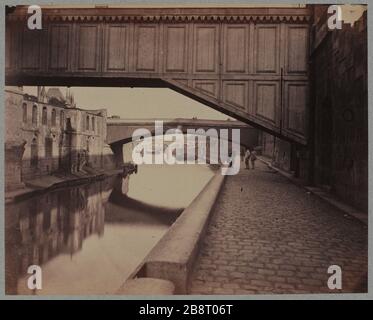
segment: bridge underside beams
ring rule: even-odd
[[[297,114],[299,118],[296,120],[298,129],[299,130],[291,129],[290,126],[289,112],[285,113],[281,104],[273,108],[280,109],[280,110],[274,112],[284,114],[285,121],[280,118],[278,125],[273,123],[268,122],[268,120],[257,114],[248,112],[242,108],[237,108],[214,97],[207,95],[174,80],[164,80],[168,82],[170,88],[180,93],[204,104],[216,110],[228,115],[253,127],[266,132],[287,141],[303,145],[307,143],[305,115],[306,117],[306,108],[302,108],[304,112],[303,116],[298,113]],[[303,92],[299,97],[302,104],[302,99],[306,104],[307,92]],[[285,122],[288,127],[283,127]],[[272,99],[267,96],[266,98]]]
[[[194,11],[186,8],[175,10],[138,9],[134,10],[120,9],[83,9],[76,11],[69,9],[43,9],[43,30],[28,30],[25,9],[20,8],[6,17],[6,85],[124,86],[168,87],[265,131],[285,139],[303,144],[307,142],[308,61],[309,14],[306,8],[270,9],[218,9],[206,9]]]

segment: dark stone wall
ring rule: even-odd
[[[313,94],[313,115],[314,151],[313,180],[316,185],[324,186],[341,198],[360,209],[367,210],[368,174],[368,121],[367,68],[367,25],[366,13],[352,26],[344,24],[341,30],[329,31],[321,36],[320,25],[327,23],[321,19],[315,27],[313,37],[315,45],[311,54]]]

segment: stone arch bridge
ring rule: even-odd
[[[216,129],[219,136],[220,129],[228,129],[228,140],[231,140],[232,129],[240,129],[240,145],[244,147],[255,147],[258,142],[258,130],[242,122],[233,120],[215,120],[193,119],[185,119],[180,118],[176,119],[163,120],[163,135],[167,130],[179,128],[185,135],[188,129],[202,129],[206,131],[210,129]],[[135,130],[141,128],[149,130],[154,137],[155,133],[155,119],[145,120],[144,119],[138,120],[114,119],[108,118],[107,123],[107,141],[114,153],[117,164],[121,164],[123,160],[123,145],[132,141],[132,136]]]

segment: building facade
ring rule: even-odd
[[[110,147],[105,143],[106,137],[106,110],[86,110],[76,107],[71,94],[64,98],[59,90],[54,88],[46,93],[44,88],[38,91],[38,96],[31,96],[23,93],[21,88],[15,87],[8,87],[5,91],[5,121],[6,129],[5,140],[6,190],[12,190],[22,187],[24,182],[52,174],[73,174],[86,173],[93,169],[97,169],[110,166]],[[109,160],[104,157],[109,156]]]
[[[353,24],[344,24],[341,30],[326,31],[327,17],[325,6],[318,6],[320,10],[315,10],[313,40],[311,59],[313,66],[313,118],[313,156],[314,162],[313,171],[315,184],[328,186],[335,194],[364,210],[368,209],[368,101],[367,78],[367,11]]]

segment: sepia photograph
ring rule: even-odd
[[[123,297],[128,296],[207,296],[260,297],[264,295],[335,294],[368,294],[368,4],[344,4],[222,3],[214,5],[204,1],[197,3],[152,4],[66,3],[5,5],[3,87],[4,192],[3,251],[5,296],[77,296]],[[143,314],[153,314],[144,305]]]

